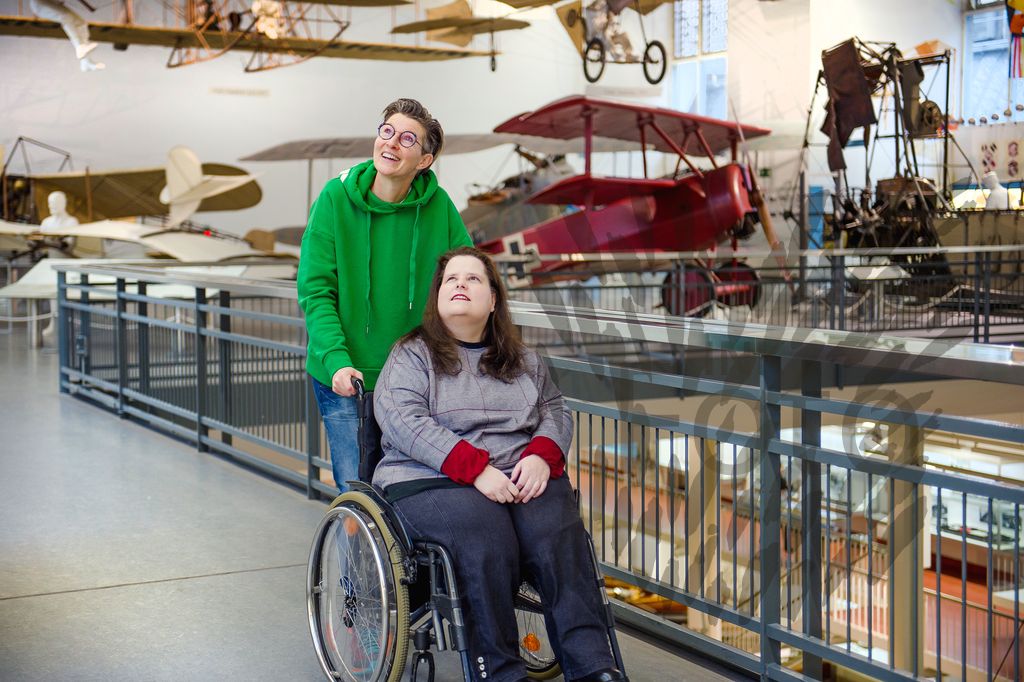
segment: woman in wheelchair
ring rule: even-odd
[[[572,418],[538,354],[524,347],[510,318],[506,294],[495,267],[486,253],[464,246],[440,257],[422,325],[397,341],[375,387],[374,408],[382,433],[383,458],[376,468],[372,483],[382,488],[413,540],[442,544],[451,554],[458,586],[464,598],[470,662],[478,679],[519,681],[528,677],[518,650],[514,597],[524,576],[539,590],[546,623],[566,679],[607,682],[627,679],[615,666],[596,568],[565,469],[564,455],[572,441]]]

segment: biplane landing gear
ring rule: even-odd
[[[587,44],[583,60],[584,74],[587,81],[591,83],[596,83],[602,75],[605,67],[606,57],[606,53],[604,42],[599,38],[591,38]],[[645,62],[644,68],[646,72],[647,67]]]
[[[654,40],[647,44],[643,58],[643,69],[646,80],[652,85],[656,85],[664,78],[667,67],[667,61],[665,48],[660,41]]]
[[[493,53],[490,57],[490,70],[495,73],[497,66],[496,56]]]
[[[705,317],[716,303],[727,307],[746,306],[753,308],[759,302],[761,295],[759,276],[750,265],[740,262],[727,262],[712,270],[689,264],[684,271],[675,270],[667,273],[661,285],[662,305],[668,314],[678,316]]]

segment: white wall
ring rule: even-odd
[[[490,72],[487,58],[424,63],[323,59],[260,74],[243,74],[244,53],[229,54],[213,61],[177,69],[165,69],[169,49],[133,46],[126,52],[115,52],[110,45],[100,45],[95,56],[108,64],[105,72],[80,74],[69,44],[60,40],[0,37],[0,144],[9,147],[20,134],[72,151],[78,169],[162,165],[167,149],[176,144],[189,144],[205,160],[228,162],[272,145],[294,139],[372,134],[383,106],[399,95],[423,100],[449,133],[484,133],[510,116],[573,93],[623,94],[654,103],[668,102],[667,90],[646,86],[639,65],[609,65],[597,88],[584,82],[579,57],[549,6],[515,15],[533,23],[529,29],[499,35],[498,72]],[[823,49],[854,35],[871,40],[893,40],[906,51],[924,40],[938,38],[959,48],[962,19],[957,0],[896,1],[892,0],[730,0],[729,94],[740,120],[801,132]],[[265,199],[255,208],[234,214],[206,214],[198,218],[222,229],[243,232],[251,227],[272,227],[304,223],[306,202],[306,167],[304,162],[241,164],[260,175]],[[517,169],[506,148],[457,157],[442,158],[438,168],[442,183],[462,206],[470,183],[488,183]],[[391,10],[352,10],[353,25],[345,37],[380,42],[390,41]],[[783,198],[796,177],[795,152],[760,153],[759,162],[774,169],[765,189]],[[672,50],[671,5],[646,17],[647,31]],[[315,163],[314,191],[349,162]],[[813,183],[831,184],[822,151],[812,160]],[[477,14],[505,14],[509,8],[489,0],[477,0]],[[0,14],[18,14],[19,0],[0,0]],[[850,154],[850,178],[863,177],[856,150]],[[627,12],[623,22],[640,43],[635,16]],[[395,11],[397,24],[414,19],[411,7]],[[111,21],[110,8],[92,15],[95,21]],[[612,162],[604,158],[595,167],[609,173]],[[488,49],[486,37],[475,40],[475,49]],[[615,164],[620,173],[626,164],[621,155]],[[415,42],[415,37],[397,37],[396,42]]]
[[[550,6],[515,14],[533,24],[528,29],[499,35],[498,71],[491,73],[487,58],[418,63],[324,59],[263,73],[243,73],[247,53],[231,53],[213,61],[175,69],[164,68],[170,49],[134,46],[122,53],[103,43],[93,54],[108,65],[105,71],[81,74],[69,43],[63,40],[0,37],[0,144],[9,149],[19,135],[34,138],[72,152],[77,169],[163,165],[167,150],[178,143],[192,147],[203,160],[232,163],[241,157],[285,141],[309,138],[374,134],[382,107],[400,95],[420,99],[451,133],[485,133],[509,117],[585,89],[580,58]],[[243,212],[198,215],[199,220],[239,234],[250,228],[304,224],[307,188],[305,162],[238,164],[259,175],[265,198],[258,206]],[[464,205],[469,182],[491,183],[511,151],[506,148],[439,160],[440,179],[459,207]],[[390,42],[391,9],[352,10],[353,25],[345,35],[352,40]],[[609,66],[600,83],[603,89],[644,84],[640,66]],[[314,196],[327,179],[352,162],[315,163]],[[655,13],[655,34],[670,42],[670,7]],[[477,2],[476,14],[507,14],[510,8],[487,0]],[[18,0],[0,0],[0,14],[18,14]],[[396,11],[397,24],[415,19],[412,7]],[[57,170],[43,165],[48,156],[34,151],[35,171]],[[112,21],[110,8],[91,15],[93,21]],[[479,36],[472,48],[489,50],[488,38]],[[514,159],[505,166],[505,175],[517,172]],[[416,38],[400,36],[394,42],[414,42]]]

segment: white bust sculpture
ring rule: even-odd
[[[54,191],[49,194],[47,199],[50,215],[42,221],[41,226],[44,231],[62,231],[79,225],[79,220],[67,212],[67,199],[65,193],[61,191]]]
[[[1009,194],[1007,189],[1000,184],[998,176],[995,171],[989,171],[983,175],[981,180],[982,184],[989,192],[985,207],[988,210],[1004,210],[1009,209]]]

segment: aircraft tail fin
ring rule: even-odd
[[[161,200],[170,203],[177,197],[179,197],[200,184],[203,178],[202,165],[197,155],[190,149],[184,146],[176,146],[169,151],[166,172],[167,185],[164,191],[169,195],[167,199],[161,193]]]

